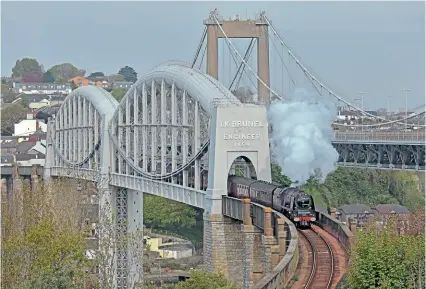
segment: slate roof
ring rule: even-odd
[[[31,148],[35,146],[36,142],[23,141],[17,145],[17,149],[16,150],[18,154],[26,154]]]
[[[31,159],[34,159],[35,158],[34,155],[26,154],[17,154],[15,155],[16,161],[27,161]]]
[[[342,205],[339,209],[345,213],[346,215],[361,214],[373,214],[373,213],[372,209],[368,206],[363,204],[350,204],[348,205]]]
[[[398,204],[380,204],[373,208],[380,214],[389,214],[393,213],[400,214],[408,214],[409,212],[409,210],[404,206],[402,206]]]
[[[46,94],[28,94],[24,96],[23,97],[27,98],[29,102],[39,102],[44,99],[45,99],[49,100],[49,96]]]
[[[9,148],[15,148],[17,145],[17,141],[14,141],[10,142],[5,142],[3,143],[2,141],[1,146],[2,150],[4,147],[4,149]]]

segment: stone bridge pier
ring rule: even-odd
[[[253,105],[235,105],[227,103],[216,105],[212,110],[210,145],[208,187],[206,197],[206,207],[204,215],[204,262],[208,271],[221,272],[229,279],[246,288],[252,288],[265,274],[269,272],[278,259],[275,255],[279,254],[279,247],[276,243],[272,233],[271,218],[271,209],[266,207],[262,219],[267,220],[264,230],[253,225],[252,217],[250,213],[250,199],[243,200],[242,207],[234,207],[232,210],[241,212],[234,218],[224,215],[223,196],[227,196],[228,192],[227,176],[232,164],[239,156],[250,160],[256,171],[257,178],[266,181],[271,181],[271,176],[269,150],[268,127],[265,107]]]

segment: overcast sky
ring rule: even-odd
[[[140,77],[156,65],[167,60],[192,60],[203,30],[203,20],[208,17],[209,9],[218,8],[221,15],[228,18],[235,14],[250,18],[264,9],[280,34],[311,69],[333,89],[350,101],[361,91],[366,91],[365,108],[387,107],[387,95],[392,96],[391,109],[406,107],[402,88],[410,88],[409,106],[413,107],[425,103],[425,11],[424,2],[243,2],[49,2],[7,2],[1,1],[2,44],[1,59],[2,75],[10,75],[16,60],[25,57],[34,57],[47,69],[54,64],[70,62],[79,68],[84,68],[88,72],[101,71],[107,74],[115,73],[125,65],[133,66]],[[282,65],[277,64],[280,57],[271,50],[271,77],[275,87],[280,82]]]

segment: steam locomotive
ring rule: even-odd
[[[228,195],[235,198],[249,198],[253,201],[264,206],[270,207],[280,212],[294,222],[297,227],[309,227],[311,223],[315,221],[315,206],[312,197],[300,189],[263,181],[250,179],[243,177],[233,175],[228,177]]]

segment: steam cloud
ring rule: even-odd
[[[269,110],[268,115],[269,121],[272,125],[271,146],[272,152],[272,156],[282,169],[282,173],[291,179],[293,184],[302,185],[312,176],[316,177],[323,184],[327,175],[336,169],[336,163],[338,159],[338,153],[332,145],[331,140],[333,136],[333,130],[330,124],[336,119],[337,113],[335,105],[324,97],[314,95],[303,89],[295,89],[294,96],[288,103],[278,101],[271,104]]]

